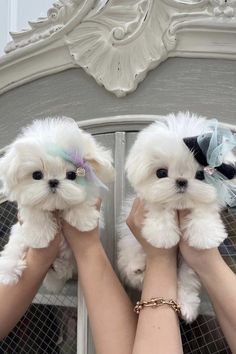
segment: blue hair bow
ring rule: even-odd
[[[226,155],[236,147],[236,134],[233,134],[228,128],[220,127],[217,120],[214,119],[209,122],[209,131],[196,137],[184,138],[184,142],[193,153],[197,161],[204,166],[204,173],[205,181],[215,187],[217,191],[219,199],[222,203],[231,207],[236,206],[236,185],[229,181],[235,177],[236,177],[236,166],[231,164],[224,163],[223,161]]]

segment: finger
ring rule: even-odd
[[[190,212],[188,209],[183,209],[185,210],[179,210],[178,213],[179,219],[180,221],[186,217]]]
[[[56,210],[52,212],[53,216],[56,218],[60,217],[59,216],[59,210]]]
[[[145,205],[144,200],[138,198],[138,204],[136,210],[137,213],[141,213],[144,214],[145,209]]]
[[[140,233],[141,233],[141,229],[143,222],[143,216],[144,212],[143,208],[143,204],[139,198],[135,198],[130,213],[127,218],[126,223],[133,234],[135,234],[135,236]]]
[[[57,226],[57,232],[60,232],[62,228],[61,214],[59,210],[56,210],[52,212],[53,217],[55,222],[56,222]]]
[[[136,211],[140,206],[141,202],[141,199],[138,197],[136,197],[133,202],[133,207]]]
[[[185,210],[181,210],[180,212],[182,217],[183,216],[184,217],[190,213],[190,211],[186,209]]]
[[[135,198],[132,205],[131,210],[127,218],[126,223],[129,224],[129,227],[133,225],[134,224],[137,228],[137,225],[141,225],[143,221],[144,215],[144,205],[140,198]]]
[[[139,207],[140,203],[140,199],[137,197],[136,197],[133,202],[130,213],[130,215],[135,215]]]
[[[97,198],[95,205],[96,209],[99,211],[100,211],[102,202],[102,200],[99,196],[99,198]]]
[[[139,220],[139,224],[143,224],[143,223],[145,216],[146,212],[145,208],[145,204],[143,200],[142,201],[140,198],[139,203],[135,212],[135,217]]]
[[[23,224],[23,220],[20,218],[20,214],[18,210],[17,217],[17,218],[21,226]]]

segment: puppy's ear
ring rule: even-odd
[[[126,160],[125,168],[127,175],[127,177],[132,187],[135,189],[139,186],[137,185],[142,185],[147,179],[149,175],[150,171],[150,158],[147,158],[148,153],[145,154],[145,150],[139,137],[138,137],[135,142],[130,151]]]
[[[4,193],[8,193],[8,192],[13,186],[17,184],[17,172],[19,168],[19,164],[18,164],[16,152],[13,144],[12,146],[8,147],[8,148],[4,155],[0,160],[0,179],[2,180],[4,188]]]
[[[114,178],[114,169],[112,163],[113,163],[113,159],[110,150],[106,149],[97,142],[95,140],[90,134],[86,133],[83,130],[82,134],[83,138],[84,155],[84,159],[92,166],[95,171],[96,175],[104,182],[111,182]]]
[[[134,188],[141,182],[142,178],[142,174],[141,172],[142,168],[142,164],[140,160],[140,156],[139,155],[135,153],[134,148],[131,148],[131,150],[128,156],[126,161],[125,168],[127,175],[127,177],[132,187],[134,187]]]
[[[25,176],[25,170],[24,165],[30,159],[31,149],[33,142],[29,141],[16,141],[9,146],[6,151],[4,155],[0,160],[0,178],[3,182],[5,192],[8,193],[14,186],[18,184],[20,179]]]

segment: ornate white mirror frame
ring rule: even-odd
[[[30,28],[17,33],[11,33],[12,40],[5,48],[5,55],[0,58],[0,94],[13,88],[38,78],[74,67],[82,68],[95,79],[98,84],[103,86],[109,91],[120,97],[135,90],[137,86],[145,77],[149,70],[153,69],[169,57],[219,58],[236,59],[236,0],[69,0],[59,0],[48,10],[47,17],[29,22]]]

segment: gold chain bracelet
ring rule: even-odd
[[[141,300],[137,302],[134,308],[134,310],[138,315],[144,307],[149,307],[154,308],[159,307],[163,305],[167,305],[171,307],[179,316],[181,312],[180,309],[180,307],[173,299],[167,300],[163,298],[153,298],[148,301]]]

